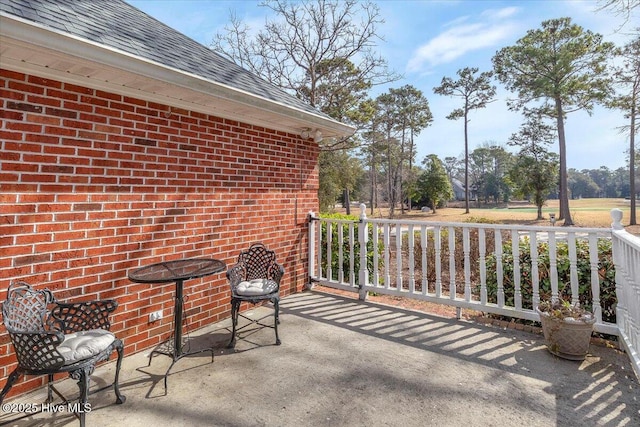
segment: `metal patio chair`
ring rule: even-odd
[[[257,324],[261,327],[274,328],[276,337],[276,346],[281,344],[278,333],[279,315],[279,302],[280,298],[279,291],[280,282],[284,272],[283,266],[277,263],[275,252],[266,248],[263,243],[254,243],[247,250],[240,253],[236,264],[229,268],[226,274],[231,288],[232,320],[232,336],[227,348],[234,348],[236,340],[237,333],[244,328]],[[254,305],[269,300],[274,306],[274,322],[272,326],[261,322],[270,315],[257,319],[252,319],[240,314],[240,306],[244,301]],[[238,329],[238,317],[246,318],[250,323]]]
[[[117,301],[111,300],[65,303],[56,301],[49,289],[35,290],[27,282],[15,281],[8,287],[7,298],[2,307],[3,321],[15,349],[18,365],[9,376],[0,396],[1,403],[21,375],[48,375],[47,402],[52,403],[54,393],[68,405],[71,403],[53,386],[54,374],[65,373],[78,382],[79,392],[75,415],[79,419],[81,427],[85,425],[85,410],[88,406],[88,400],[90,377],[97,363],[108,359],[115,349],[118,353],[114,382],[98,391],[113,386],[118,404],[124,403],[126,398],[120,394],[118,382],[123,353],[123,343],[110,332],[109,314],[117,308]]]

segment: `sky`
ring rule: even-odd
[[[640,24],[639,7],[628,21],[610,11],[598,10],[601,3],[594,0],[524,0],[516,1],[470,0],[377,0],[383,22],[378,28],[380,39],[375,49],[388,63],[390,69],[401,75],[401,79],[385,86],[377,86],[372,91],[372,98],[393,88],[411,85],[420,90],[427,99],[434,119],[431,125],[420,133],[416,139],[418,163],[431,153],[442,159],[449,156],[460,157],[464,154],[464,132],[462,119],[448,120],[445,116],[462,105],[459,98],[436,95],[433,90],[445,76],[457,80],[457,71],[466,67],[477,67],[481,71],[491,71],[491,59],[500,48],[513,45],[531,29],[539,29],[544,20],[567,17],[585,29],[602,35],[605,40],[621,46],[630,40],[628,33]],[[215,34],[221,32],[230,19],[231,12],[253,29],[262,29],[267,17],[273,17],[269,8],[259,6],[259,0],[126,0],[131,4],[164,23],[206,46],[210,46]],[[567,168],[595,169],[605,166],[613,170],[627,165],[626,155],[629,145],[629,135],[620,133],[618,128],[626,123],[621,111],[596,107],[591,115],[584,111],[568,114],[566,122]],[[507,110],[506,100],[515,95],[505,90],[497,81],[497,99],[486,107],[470,112],[469,131],[469,151],[485,144],[498,144],[513,152],[517,151],[505,143],[518,130],[523,121],[521,114]],[[557,152],[557,144],[550,149]]]

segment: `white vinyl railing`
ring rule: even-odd
[[[616,314],[620,340],[625,350],[631,359],[637,376],[640,377],[640,238],[632,235],[624,230],[621,224],[622,212],[615,209],[612,213],[613,223],[613,255],[616,271],[615,275],[616,287],[616,292],[618,300]]]
[[[620,225],[621,211],[612,210],[613,229],[493,224],[429,222],[404,220],[368,219],[362,204],[360,220],[319,218],[310,212],[309,264],[311,281],[325,286],[358,292],[363,300],[369,292],[399,296],[448,305],[472,310],[534,321],[540,320],[534,309],[541,299],[570,298],[572,303],[581,302],[592,310],[597,320],[594,329],[599,332],[620,336],[640,375],[640,270],[640,240],[624,231]]]

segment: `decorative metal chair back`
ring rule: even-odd
[[[48,289],[37,291],[24,282],[13,282],[9,287],[6,300],[3,305],[3,321],[14,347],[19,365],[26,369],[33,370],[47,370],[61,367],[65,361],[63,357],[55,348],[64,340],[64,334],[52,327],[56,322],[50,319],[48,312],[48,306],[56,301]]]
[[[9,333],[27,332],[38,332],[46,329],[46,324],[48,316],[48,305],[55,301],[53,295],[49,290],[35,291],[26,282],[12,282],[8,289],[7,299],[3,305],[3,320],[6,328]]]
[[[275,280],[278,284],[280,280],[277,268],[274,268],[276,264],[276,255],[274,251],[268,249],[261,243],[254,243],[248,250],[241,252],[238,258],[238,263],[243,265],[244,273],[243,280],[250,280],[262,278],[266,279]]]

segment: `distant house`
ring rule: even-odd
[[[457,179],[453,178],[452,177],[451,182],[454,193],[454,199],[457,201],[464,201],[466,196],[465,195],[465,188],[464,183]],[[469,201],[474,200],[473,201],[477,200],[477,189],[472,184],[469,189]]]
[[[318,210],[318,139],[348,136],[355,130],[325,115],[121,0],[4,0],[0,5],[0,95],[2,123],[0,130],[0,282],[0,301],[5,299],[8,282],[20,278],[37,287],[50,287],[58,298],[115,298],[120,303],[112,328],[124,341],[127,355],[156,345],[169,334],[167,326],[159,328],[147,323],[148,313],[163,308],[168,322],[173,305],[172,287],[134,284],[127,279],[128,270],[158,261],[186,257],[215,257],[231,264],[240,250],[259,240],[274,250],[286,270],[281,289],[284,295],[302,290],[308,280],[307,213]],[[224,274],[185,282],[185,314],[190,329],[196,329],[229,316],[230,304]],[[15,367],[15,358],[4,328],[0,325],[0,381]],[[38,385],[42,378],[32,378],[12,390],[17,393]]]
[[[465,188],[463,183],[457,179],[453,178],[451,178],[451,182],[454,194],[454,199],[458,201],[464,201],[465,199]]]

